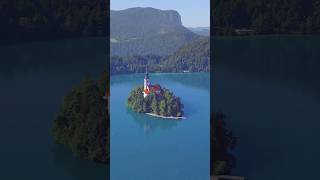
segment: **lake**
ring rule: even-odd
[[[320,135],[320,93],[319,73],[320,41],[319,36],[304,36],[302,37],[276,37],[222,38],[213,42],[215,67],[212,78],[214,87],[212,109],[225,113],[227,125],[238,138],[238,145],[234,152],[237,158],[237,165],[232,174],[260,180],[307,179],[319,179],[318,168],[320,145],[317,140]],[[80,160],[74,157],[70,151],[54,143],[50,131],[54,119],[61,105],[63,96],[73,87],[80,83],[84,76],[89,73],[96,78],[105,68],[108,56],[105,52],[107,39],[90,38],[19,44],[0,47],[0,122],[0,140],[2,144],[0,149],[1,169],[0,179],[72,179],[77,180],[109,178],[109,166],[102,165]],[[175,179],[191,180],[198,179],[209,179],[209,126],[209,94],[210,90],[208,74],[187,74],[150,74],[151,82],[158,83],[169,88],[182,98],[185,107],[187,119],[180,121],[167,121],[132,112],[126,109],[126,99],[132,88],[143,83],[143,74],[113,76],[111,80],[111,176],[120,179]]]
[[[320,159],[320,146],[319,142],[320,132],[320,95],[319,91],[320,63],[320,36],[262,36],[254,37],[214,38],[212,42],[215,66],[213,82],[214,91],[212,109],[225,113],[227,125],[238,138],[238,144],[234,152],[237,159],[237,165],[232,174],[244,176],[253,180],[279,180],[288,179],[292,180],[309,179],[319,179],[318,166]]]
[[[0,141],[2,144],[0,150],[0,169],[1,167],[0,179],[27,179],[68,180],[88,180],[86,179],[104,180],[109,179],[109,167],[107,166],[77,159],[68,149],[54,143],[51,131],[52,125],[62,103],[63,96],[74,87],[80,83],[86,74],[91,74],[94,78],[99,76],[106,67],[108,55],[106,53],[108,39],[102,38],[88,38],[86,39],[74,39],[45,42],[24,43],[5,46],[0,46],[0,57],[1,61],[0,70]]]
[[[110,145],[111,156],[110,165],[110,175],[111,179],[120,180],[134,179],[145,180],[196,180],[209,179],[210,175],[210,77],[209,73],[165,73],[163,74],[150,74],[150,79],[151,83],[158,84],[171,90],[175,95],[180,97],[184,106],[186,119],[182,120],[174,120],[162,119],[146,115],[133,112],[127,108],[126,103],[129,94],[134,87],[143,85],[144,74],[136,74],[111,76],[111,92],[110,101],[111,125],[110,134],[111,140]]]

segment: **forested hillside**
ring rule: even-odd
[[[150,72],[154,72],[161,71],[161,67],[160,64],[163,60],[163,57],[154,55],[149,55],[141,56],[135,55],[137,56],[128,56],[124,57],[116,56],[112,56],[110,60],[110,73],[112,74],[116,74],[137,73],[141,73],[145,72],[146,68],[146,65],[148,65],[148,69]]]
[[[316,34],[320,33],[320,0],[241,0],[213,0],[213,10],[214,32],[217,35],[230,35],[241,34],[241,29],[253,34]]]
[[[162,63],[162,67],[166,70],[164,71],[173,72],[179,72],[183,71],[198,72],[203,71],[207,72],[210,71],[210,43],[209,38],[204,38],[200,40],[193,43],[191,43],[181,48],[177,51],[171,55],[165,58]]]
[[[108,18],[109,20],[109,3],[105,0],[28,0],[0,0],[0,22],[1,26],[0,31],[0,43],[4,43],[41,40],[54,39],[68,37],[93,36],[106,36],[109,28]]]
[[[183,26],[181,22],[181,18],[178,12],[171,10],[162,10],[151,8],[132,8],[124,10],[116,11],[111,11],[110,18],[111,27],[110,31],[111,53],[114,56],[122,56],[145,55],[151,54],[164,56],[172,53],[184,45],[200,38],[200,36],[192,32]]]
[[[182,47],[174,53],[168,56],[146,55],[127,56],[123,57],[117,56],[112,56],[110,60],[110,73],[113,74],[136,73],[140,73],[145,72],[146,65],[148,65],[148,70],[151,72],[179,72],[188,71],[192,72],[209,71],[210,69],[210,45],[209,38],[205,38],[186,45]]]

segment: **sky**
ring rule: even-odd
[[[174,10],[178,11],[181,16],[182,22],[185,27],[210,27],[210,0],[110,0],[111,10],[121,10],[134,7],[152,7],[157,9],[166,10]]]

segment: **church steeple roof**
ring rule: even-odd
[[[149,79],[148,72],[148,67],[146,66],[145,79]]]

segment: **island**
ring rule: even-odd
[[[167,119],[185,119],[183,109],[183,105],[180,98],[174,95],[170,90],[160,86],[159,84],[151,85],[148,73],[147,69],[144,79],[144,86],[139,86],[133,89],[130,94],[128,98],[127,104],[129,108],[136,112],[140,113],[144,113],[155,117]]]
[[[71,150],[74,155],[79,158],[104,164],[109,164],[109,131],[110,127],[109,118],[109,106],[108,102],[109,94],[109,87],[108,76],[105,70],[99,80],[93,80],[89,75],[77,86],[67,93],[64,99],[60,110],[53,123],[52,132],[55,142],[64,146]]]

